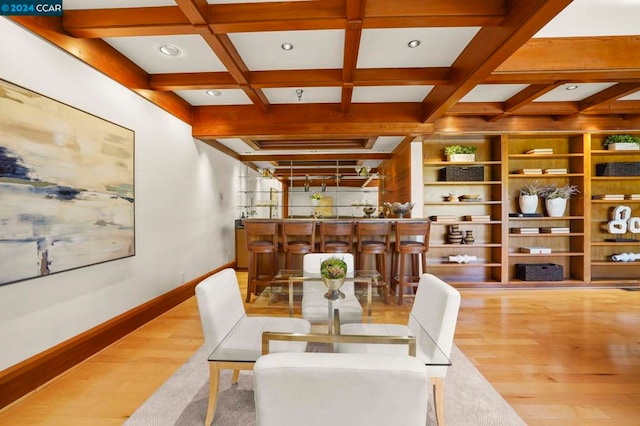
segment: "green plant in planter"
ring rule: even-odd
[[[444,148],[444,152],[445,156],[449,156],[455,154],[473,154],[477,153],[479,147],[470,145],[471,146],[453,145],[452,146],[448,146]]]
[[[527,183],[522,187],[519,190],[520,195],[539,196],[545,190],[546,186],[541,184],[538,180],[531,182]]]
[[[320,268],[321,275],[323,278],[334,279],[340,279],[345,277],[347,272],[347,266],[346,262],[342,259],[337,257],[331,257],[322,261]]]
[[[572,196],[578,194],[579,192],[577,185],[571,185],[567,184],[559,187],[553,184],[546,187],[541,191],[540,195],[541,197],[549,200],[559,198],[568,199]]]
[[[313,200],[319,200],[323,198],[322,194],[315,192],[317,193],[314,193],[309,197]]]
[[[609,135],[603,142],[603,147],[607,147],[612,144],[617,143],[631,143],[635,144],[640,145],[640,137],[638,137],[626,134],[619,134],[617,135]]]

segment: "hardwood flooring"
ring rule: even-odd
[[[456,343],[491,383],[530,425],[640,425],[640,292],[611,289],[547,290],[512,290],[462,291],[462,304],[456,334]],[[0,425],[119,425],[203,344],[196,301],[192,298],[129,335],[85,362],[0,412]],[[375,318],[381,321],[406,322],[406,309],[390,306],[389,311]],[[246,292],[246,273],[239,272],[242,291]]]

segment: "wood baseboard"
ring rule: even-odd
[[[145,303],[117,316],[112,319],[0,372],[0,409],[19,399],[103,349],[117,341],[126,335],[195,295],[195,286],[204,279],[223,269],[236,267],[234,261],[207,273]]]

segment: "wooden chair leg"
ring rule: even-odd
[[[240,370],[233,370],[232,376],[231,383],[235,385],[236,384],[237,384],[239,378],[239,374]]]
[[[207,426],[211,425],[214,415],[216,407],[219,387],[220,375],[220,371],[216,362],[209,362],[210,379],[209,394],[205,423]]]
[[[436,416],[436,419],[438,426],[445,426],[445,418],[444,395],[444,378],[440,377],[431,378],[433,385],[434,404]]]

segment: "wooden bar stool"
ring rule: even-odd
[[[427,269],[426,255],[429,249],[429,239],[431,222],[427,220],[406,222],[397,221],[395,231],[395,243],[394,264],[393,268],[398,268],[398,274],[395,278],[394,289],[394,294],[398,292],[398,304],[403,304],[404,290],[405,286],[417,287],[421,273],[425,273]],[[405,270],[405,265],[407,260],[411,260],[411,271]],[[404,256],[410,255],[409,259]]]
[[[315,251],[315,229],[316,225],[314,221],[283,221],[281,226],[282,232],[282,240],[283,250],[285,254],[285,269],[292,269],[292,255],[297,254],[303,255]]]
[[[365,262],[364,256],[370,255],[374,255],[374,269],[378,270],[382,277],[385,288],[385,301],[389,291],[386,263],[387,256],[390,252],[391,229],[391,223],[384,221],[373,221],[369,222],[363,221],[356,222],[357,254],[357,269],[363,269]]]
[[[325,253],[351,253],[353,247],[354,228],[352,222],[328,222],[322,221],[319,226],[320,240],[320,252]]]
[[[252,222],[246,221],[245,226],[247,250],[249,254],[248,281],[246,302],[250,302],[252,294],[258,294],[257,290],[259,285],[267,285],[273,278],[278,268],[278,222]],[[258,264],[260,261],[259,255],[269,255],[268,264],[268,271],[264,274],[260,274],[260,269]]]

